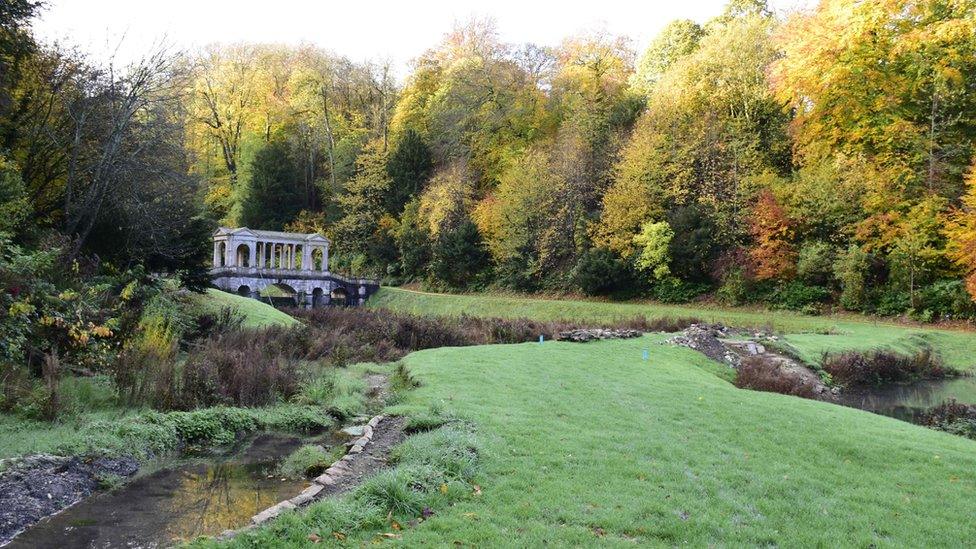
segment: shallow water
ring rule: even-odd
[[[944,401],[953,398],[962,403],[976,404],[976,376],[968,376],[945,380],[923,381],[905,385],[892,385],[845,391],[841,395],[841,404],[912,422],[918,422],[926,410],[940,404]]]
[[[267,434],[257,436],[243,452],[188,462],[140,477],[117,490],[94,496],[55,516],[42,521],[16,538],[9,546],[19,548],[69,548],[164,547],[202,535],[213,535],[246,525],[253,515],[278,502],[295,496],[309,484],[305,481],[283,480],[274,474],[279,462],[303,442],[301,438]]]

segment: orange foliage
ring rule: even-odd
[[[755,275],[758,280],[779,279],[789,279],[794,275],[797,257],[797,253],[791,242],[793,235],[792,223],[785,210],[770,190],[766,189],[759,196],[753,210],[750,231],[754,239],[754,245],[750,252],[750,256],[755,265]]]
[[[965,272],[967,290],[976,302],[976,165],[974,165],[967,179],[967,193],[962,197],[963,207],[954,210],[950,215],[945,229],[945,233],[948,239],[948,253],[955,263]]]

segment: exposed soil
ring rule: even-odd
[[[138,471],[138,462],[132,458],[103,458],[85,459],[77,457],[63,457],[47,455],[35,455],[18,460],[0,475],[0,546],[9,543],[14,536],[45,517],[55,514],[91,495],[108,479],[130,477]]]

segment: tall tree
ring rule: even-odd
[[[241,223],[252,228],[270,230],[281,230],[298,215],[304,202],[303,190],[297,185],[298,175],[288,145],[281,141],[272,141],[258,151],[253,162],[241,213]]]

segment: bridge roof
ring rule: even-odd
[[[246,227],[233,228],[223,227],[219,227],[214,233],[213,237],[234,235],[237,236],[254,237],[259,239],[264,238],[274,240],[301,241],[324,243],[330,243],[330,240],[317,233],[300,233],[251,229]]]

